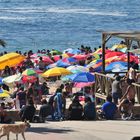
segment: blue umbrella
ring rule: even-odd
[[[113,71],[116,72],[114,71],[118,72],[123,70],[127,70],[128,63],[126,62],[120,61],[116,61],[118,62],[113,62],[111,63],[107,66],[106,66],[105,70],[108,71]]]
[[[71,77],[70,76],[70,80],[72,80],[74,82],[94,82],[95,80],[95,76],[88,72],[84,72],[80,73],[73,74],[75,75]]]
[[[56,63],[57,68],[58,67],[62,67],[65,68],[71,65],[67,63],[62,61],[63,60],[58,60]]]
[[[69,48],[69,49],[64,50],[64,54],[65,53],[77,54],[81,53],[81,50],[77,49],[75,49]]]

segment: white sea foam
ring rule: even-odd
[[[108,11],[110,12],[106,11],[103,11],[91,8],[92,9],[76,8],[55,8],[57,7],[48,8],[42,7],[44,8],[32,7],[28,7],[26,8],[20,8],[8,9],[4,8],[6,9],[0,9],[0,12],[16,13],[53,13],[68,14],[82,14],[93,15],[108,16],[128,16],[126,15],[128,14],[117,11],[110,11],[112,12]]]

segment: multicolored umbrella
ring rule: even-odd
[[[27,69],[21,73],[23,74],[21,75],[27,76],[31,76],[36,74],[36,71],[32,69]]]
[[[42,76],[43,77],[49,77],[58,76],[65,75],[72,74],[70,71],[64,68],[59,67],[55,67],[55,68],[50,69],[43,73]]]

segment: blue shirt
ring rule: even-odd
[[[110,120],[114,119],[114,116],[116,112],[117,108],[116,104],[115,104],[111,102],[108,102],[108,101],[102,105],[102,111],[103,111],[106,118],[106,119]]]

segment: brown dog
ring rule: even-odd
[[[9,140],[9,136],[10,132],[17,134],[16,135],[16,140],[18,140],[18,134],[21,133],[24,140],[25,140],[24,131],[25,133],[26,128],[29,128],[30,126],[29,122],[22,122],[24,123],[14,124],[5,124],[0,126],[0,131],[2,134],[0,136],[0,140],[2,136],[3,138],[3,136],[7,135],[7,140]]]

